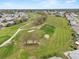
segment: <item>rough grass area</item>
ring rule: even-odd
[[[38,58],[42,59],[46,59],[52,56],[59,56],[65,58],[63,59],[67,59],[64,57],[64,52],[69,51],[74,49],[70,46],[73,46],[73,42],[72,37],[73,39],[72,34],[72,30],[68,24],[67,20],[65,18],[61,17],[57,17],[48,15],[48,19],[46,20],[46,24],[49,24],[43,28],[45,31],[45,33],[49,33],[53,32],[53,33],[49,39],[47,39],[43,38],[42,34],[44,33],[40,30],[40,29],[33,32],[32,34],[35,34],[35,33],[38,34],[34,36],[39,37],[42,39],[38,39],[40,40],[40,44],[39,47],[29,47],[31,48],[27,47],[23,47],[23,43],[25,43],[23,41],[25,38],[26,35],[26,38],[31,35],[31,33],[28,33],[27,30],[25,30],[19,33],[14,39],[14,43],[16,47],[17,48],[13,48],[13,46],[12,46],[9,48],[7,47],[0,49],[0,58],[3,59],[3,57],[6,59],[28,59],[28,57],[34,56],[38,59]],[[12,53],[10,52],[14,49],[15,50],[14,53]],[[54,29],[52,26],[54,26],[54,28],[55,26],[55,30],[52,29]],[[6,57],[7,52],[8,54]],[[50,26],[48,25],[52,25]]]

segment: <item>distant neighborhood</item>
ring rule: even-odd
[[[4,13],[0,14],[0,30],[2,28],[11,26],[19,23],[27,21],[29,17],[28,16],[26,13],[22,12],[16,12],[13,14]]]

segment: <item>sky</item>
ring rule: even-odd
[[[65,8],[76,9],[74,8],[78,9],[79,7],[79,0],[0,0],[0,9],[67,9]]]

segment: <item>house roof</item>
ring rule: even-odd
[[[76,51],[72,51],[69,53],[69,57],[72,59],[79,59],[79,50],[74,50]]]
[[[77,22],[75,21],[70,21],[70,24],[73,25],[77,25]]]
[[[73,30],[78,34],[79,34],[79,26],[72,26]]]
[[[74,43],[79,45],[79,41],[77,41]]]

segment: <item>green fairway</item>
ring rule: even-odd
[[[64,58],[65,59],[64,54],[64,52],[69,51],[74,49],[70,47],[73,46],[72,33],[73,33],[72,30],[68,24],[67,20],[65,19],[67,18],[62,17],[58,17],[50,15],[48,15],[48,17],[45,23],[46,24],[48,24],[43,26],[42,25],[41,29],[35,30],[34,32],[30,33],[27,32],[28,30],[21,31],[13,40],[14,40],[14,42],[13,46],[10,46],[10,49],[8,46],[4,48],[0,49],[0,58],[3,59],[28,59],[28,57],[33,56],[34,56],[41,59],[46,59],[53,56],[59,56]],[[37,38],[40,42],[40,43],[37,48],[37,46],[30,47],[30,48],[26,46],[23,45],[25,41],[23,40],[25,39],[29,39],[30,37],[35,38]],[[14,26],[8,29],[11,29],[7,31],[8,28],[4,30],[3,29],[0,33],[1,34],[3,30],[3,34],[7,33],[5,36],[4,34],[2,38],[1,36],[2,39],[4,36],[5,38],[8,33],[9,36],[7,36],[8,37],[11,36],[16,30],[16,29],[18,25],[16,26]],[[50,38],[48,39],[46,39],[42,36],[44,36],[44,32],[46,34],[51,34]],[[8,32],[11,31],[11,33]],[[5,54],[9,53],[8,54],[8,55]],[[50,33],[52,32],[53,34]],[[27,28],[26,26],[25,28]]]

